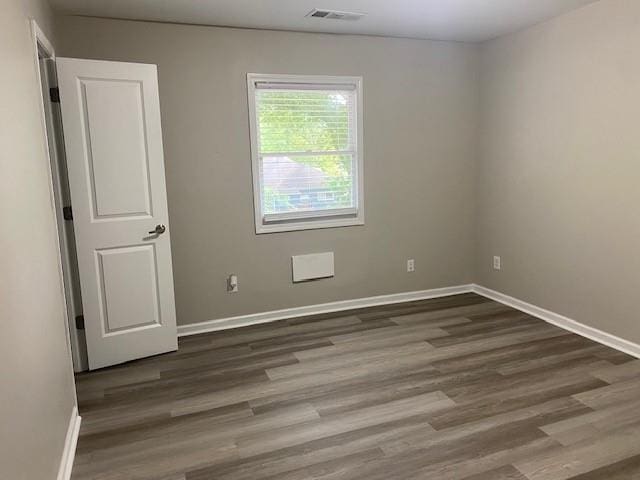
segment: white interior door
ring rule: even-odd
[[[157,70],[155,65],[62,58],[57,57],[58,80],[79,268],[89,367],[94,369],[177,349],[176,320],[157,77]]]

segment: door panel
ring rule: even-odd
[[[161,326],[160,312],[157,281],[155,250],[153,245],[143,245],[139,246],[118,248],[97,251],[98,269],[98,277],[100,292],[101,313],[104,335],[126,334],[135,329],[144,328],[156,328]],[[129,297],[136,300],[134,302],[128,301]]]
[[[81,99],[86,121],[85,136],[88,142],[86,146],[94,208],[94,218],[101,219],[117,216],[151,215],[149,192],[148,161],[145,133],[142,86],[139,82],[80,80],[83,95]],[[113,138],[119,139],[114,143]]]
[[[177,349],[175,308],[166,192],[156,66],[152,65],[59,58],[57,64],[66,151],[85,321],[89,367],[93,369]],[[154,233],[156,226],[165,226]]]

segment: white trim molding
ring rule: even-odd
[[[40,46],[45,52],[50,59],[55,59],[55,53],[53,45],[47,37],[39,26],[35,19],[30,20],[31,25],[33,42],[36,46],[36,50]],[[37,58],[37,50],[36,52],[36,60]]]
[[[178,326],[178,337],[234,328],[276,321],[291,318],[357,309],[376,306],[437,298],[472,292],[472,285],[464,285],[385,295],[306,306],[285,309],[225,318]]]
[[[526,313],[561,328],[590,339],[594,341],[612,348],[635,357],[640,358],[640,345],[595,328],[586,325],[567,317],[488,288],[476,284],[472,284],[472,291],[478,294]]]
[[[264,312],[218,319],[178,326],[178,337],[217,331],[277,321],[297,317],[344,311],[383,305],[438,298],[472,292],[516,309],[559,327],[640,359],[640,345],[586,325],[567,317],[488,288],[475,284],[456,286],[370,297]]]
[[[57,480],[69,480],[71,476],[79,434],[81,422],[81,418],[78,414],[77,406],[74,406],[71,416],[67,433],[64,447],[57,478]]]

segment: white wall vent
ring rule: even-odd
[[[317,279],[334,277],[334,256],[333,252],[326,252],[324,253],[311,254],[292,256],[292,271],[294,283]]]
[[[343,20],[348,20],[353,21],[358,20],[366,15],[365,13],[339,11],[323,9],[314,9],[305,16],[307,17],[326,19]]]

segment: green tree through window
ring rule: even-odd
[[[313,196],[315,205],[311,207],[300,200],[301,193],[288,185],[277,187],[263,184],[263,200],[266,214],[300,209],[345,208],[353,206],[353,150],[351,134],[353,117],[350,92],[315,90],[267,90],[260,90],[257,96],[257,109],[259,128],[260,153],[263,159],[282,157],[301,165],[305,165],[322,173],[323,181],[322,187],[308,187],[307,197]]]

